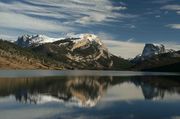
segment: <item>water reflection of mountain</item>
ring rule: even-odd
[[[145,99],[151,100],[154,99],[163,99],[165,95],[165,93],[172,94],[176,94],[174,93],[180,94],[180,82],[179,77],[134,77],[132,81],[136,86],[140,86],[141,88]]]
[[[55,101],[58,102],[64,102],[74,104],[79,106],[83,106],[90,107],[95,106],[100,99],[107,90],[107,89],[116,85],[120,85],[126,82],[132,83],[141,88],[145,99],[161,99],[163,98],[165,93],[169,93],[171,94],[176,93],[180,94],[180,81],[178,81],[177,77],[121,77],[84,77],[80,76],[82,77],[64,77],[42,78],[36,78],[30,79],[32,78],[16,79],[0,79],[0,95],[1,97],[10,95],[14,95],[16,98],[16,100],[25,103],[43,103]]]

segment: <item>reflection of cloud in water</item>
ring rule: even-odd
[[[144,99],[141,89],[141,88],[136,86],[132,83],[125,82],[123,83],[122,84],[111,87],[109,91],[108,89],[106,96],[105,94],[105,98],[102,99],[105,101],[110,101],[115,100],[113,101],[122,100],[137,100],[142,99],[140,100]]]
[[[87,77],[60,77],[42,78],[38,78],[30,79],[32,78],[6,79],[0,79],[0,118],[15,119],[30,119],[34,118],[43,119],[77,119],[81,118],[90,119],[99,118],[97,119],[112,118],[134,118],[132,119],[147,118],[151,119],[154,118],[165,118],[178,117],[180,108],[180,95],[180,83],[177,78],[167,77],[91,77],[85,76]],[[11,100],[7,97],[12,94],[20,103],[15,102],[11,95]],[[79,108],[81,107],[94,107],[92,108]],[[144,98],[150,100],[154,101],[145,101]]]
[[[86,110],[76,110],[75,112],[69,113],[60,114],[54,115],[48,118],[49,119],[67,119],[65,118],[72,119],[76,118],[78,119],[81,117],[83,117],[85,119],[92,119],[96,118],[101,119],[114,119],[118,118],[125,119],[139,119],[143,118],[147,119],[151,119],[155,118],[160,119],[165,119],[165,118],[169,119],[175,115],[179,115],[180,114],[179,109],[180,109],[179,102],[157,102],[159,103],[152,101],[139,101],[135,100],[130,103],[129,103],[125,101],[118,101],[110,102],[102,107],[100,107],[98,106],[92,109]]]
[[[95,118],[102,119],[110,118],[112,119],[116,118],[127,119],[133,116],[133,119],[137,119],[142,118],[150,119],[154,118],[163,119],[165,118],[170,119],[170,118],[180,114],[179,110],[180,110],[179,102],[159,102],[159,103],[152,101],[145,102],[143,101],[139,101],[133,100],[135,101],[131,101],[131,103],[127,103],[126,101],[119,101],[109,102],[108,104],[104,104],[104,107],[99,108],[99,106],[93,108],[83,109],[79,109],[73,107],[69,107],[67,108],[57,103],[50,105],[46,104],[45,106],[43,105],[21,105],[21,109],[20,107],[13,108],[9,110],[6,110],[0,111],[0,118],[4,119],[5,117],[8,119],[33,119],[38,117],[38,119],[79,119],[80,117],[86,119],[97,119]]]

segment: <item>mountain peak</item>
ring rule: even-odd
[[[47,36],[43,35],[42,35],[36,34],[38,35],[23,35],[18,37],[17,41],[15,41],[15,44],[20,45],[18,46],[24,47],[37,46],[41,44],[52,42],[62,39],[63,38],[51,38]]]
[[[142,54],[137,55],[132,61],[132,62],[136,62],[134,63],[148,59],[156,55],[157,55],[169,52],[170,51],[164,48],[166,47],[162,44],[158,44],[148,43],[147,44],[146,43],[142,52]]]
[[[78,43],[79,41],[83,42],[82,41],[94,42],[98,43],[100,45],[104,44],[101,41],[96,35],[92,34],[80,34],[72,35],[68,35],[64,38],[52,38],[45,35],[38,34],[36,35],[30,35],[26,34],[28,35],[23,35],[19,37],[18,37],[17,41],[15,41],[16,44],[22,47],[38,46],[45,43],[50,43],[61,40],[65,40],[64,41],[68,39],[69,40],[73,41],[74,43]]]
[[[154,44],[148,43],[147,45],[146,43],[142,53],[142,57],[151,57],[155,55],[161,54],[166,52],[165,46],[162,44],[157,45],[156,43],[156,45]]]
[[[93,34],[76,34],[78,35],[74,35],[68,38],[74,39],[73,40],[73,42],[76,43],[81,42],[92,43],[96,43],[100,45],[104,45],[103,44],[100,38],[97,38],[99,37]]]

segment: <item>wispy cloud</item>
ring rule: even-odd
[[[0,1],[0,17],[1,15],[0,24],[0,28],[12,29],[16,29],[25,31],[29,31],[30,30],[35,32],[37,31],[56,32],[66,32],[64,33],[80,31],[79,30],[80,28],[84,26],[88,27],[89,25],[100,24],[109,24],[110,26],[109,22],[116,22],[120,20],[118,19],[126,19],[136,17],[136,15],[129,14],[122,12],[120,12],[129,8],[126,5],[119,1],[120,4],[118,6],[114,6],[111,1],[107,0],[60,0],[62,1],[56,0],[35,0],[37,1],[31,0],[12,0],[14,1],[6,2]]]
[[[152,3],[163,4],[168,3],[173,1],[175,0],[154,0],[156,1],[152,1]]]
[[[179,10],[180,10],[180,5],[166,5],[161,8],[161,9],[172,10],[176,10],[174,11]]]
[[[97,22],[108,21],[116,18],[120,18],[126,16],[126,15],[115,12],[114,11],[126,10],[128,8],[125,6],[113,6],[111,2],[108,0],[90,0],[92,1],[86,0],[68,0],[61,2],[54,0],[56,4],[56,6],[61,7],[63,11],[63,13],[67,14],[71,14],[71,13],[76,15],[75,21],[82,24],[87,23]]]
[[[171,11],[175,11],[179,16],[180,14],[180,5],[174,4],[170,5],[166,5],[160,8],[163,10],[169,10],[167,11],[165,12]],[[169,24],[165,26],[168,27],[172,29],[180,29],[180,24]]]
[[[67,31],[71,29],[66,26],[58,25],[57,23],[50,21],[42,19],[39,19],[31,17],[21,14],[16,13],[16,14],[11,12],[7,13],[8,12],[0,12],[0,17],[1,15],[0,22],[0,27],[7,28],[21,29],[24,30],[24,29],[29,30],[33,30],[38,31],[36,30],[45,31]]]
[[[164,10],[169,10],[167,11],[166,12],[170,11],[174,11],[178,14],[176,15],[180,15],[180,5],[166,5],[162,7],[160,8]],[[173,26],[174,26],[174,25],[173,24]],[[176,24],[176,26],[177,26],[177,25]]]
[[[165,26],[173,29],[180,29],[180,24],[169,24]]]
[[[176,13],[180,15],[180,11],[176,11],[178,12]]]
[[[66,19],[63,21],[69,21],[73,22],[73,21],[84,24],[85,23],[97,22],[108,21],[112,21],[112,19],[129,17],[131,15],[120,14],[114,11],[126,10],[128,8],[125,6],[113,6],[111,2],[108,0],[93,0],[89,1],[83,0],[66,0],[62,1],[54,0],[49,1],[47,0],[39,0],[35,1],[31,0],[23,0],[26,2],[20,2],[16,1],[9,4],[0,2],[0,8],[3,8],[0,10],[8,13],[10,12],[17,13],[27,15],[45,16],[54,19],[52,18]]]

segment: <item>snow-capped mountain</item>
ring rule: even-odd
[[[78,43],[86,40],[90,42],[95,42],[99,44],[103,44],[102,43],[96,35],[92,34],[78,34],[76,35],[67,35],[66,37],[62,38],[53,38],[43,35],[25,35],[18,37],[17,41],[15,41],[16,44],[22,47],[38,46],[42,44],[55,42],[56,41],[63,40],[61,41],[69,39],[69,41],[71,41],[75,43]]]
[[[31,47],[31,49],[37,53],[44,55],[44,56],[57,61],[63,65],[64,67],[72,69],[109,69],[113,67],[118,67],[127,63],[127,61],[123,59],[111,54],[106,46],[99,37],[93,34],[79,34],[75,35],[68,35],[63,38],[52,38],[42,35],[38,35],[32,36],[26,35],[19,37],[17,41],[14,43],[22,47]],[[122,60],[125,63],[121,63]]]
[[[15,41],[15,44],[20,45],[18,46],[24,47],[37,46],[41,44],[48,43],[63,39],[64,38],[51,38],[47,36],[43,35],[25,35],[18,37],[17,41]]]

